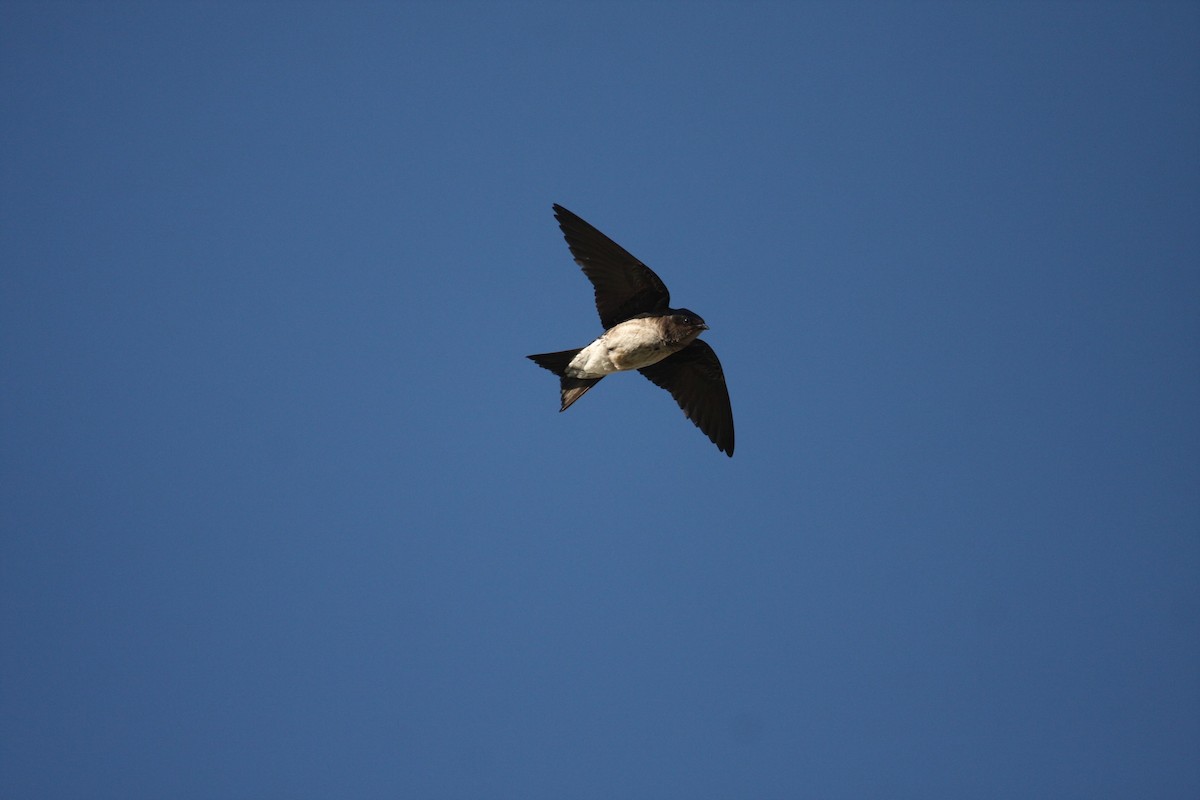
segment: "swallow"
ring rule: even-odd
[[[553,211],[573,257],[594,287],[596,307],[605,332],[584,348],[526,356],[560,378],[561,412],[567,409],[608,374],[635,369],[658,386],[669,392],[689,419],[719,448],[731,458],[734,450],[734,427],[730,400],[721,364],[711,346],[696,337],[710,328],[700,316],[687,309],[670,308],[669,290],[652,270],[590,224],[557,203]]]

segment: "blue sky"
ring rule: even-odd
[[[526,798],[1197,797],[1200,787],[1200,273],[1200,10],[1192,3],[117,4],[6,2],[0,9],[0,432],[0,796],[34,798]],[[553,222],[554,201],[579,213],[659,272],[678,303],[704,315],[729,383],[738,433],[736,457],[720,455],[662,391],[637,375],[611,377],[562,415],[554,379],[523,356],[585,344],[600,332],[590,291]]]

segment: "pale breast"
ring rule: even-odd
[[[571,377],[590,378],[600,377],[619,371],[638,369],[656,363],[678,351],[685,343],[666,342],[663,337],[661,327],[652,320],[634,319],[619,324],[610,329],[578,353],[566,370]]]
[[[679,348],[670,344],[664,340],[661,328],[654,319],[635,319],[621,323],[608,331],[600,338],[607,348],[609,358],[617,370],[627,370],[638,369],[658,362],[676,352]]]

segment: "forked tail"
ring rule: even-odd
[[[589,379],[570,377],[565,374],[566,368],[582,348],[571,350],[531,355],[527,357],[540,366],[560,377],[560,384],[562,405],[559,412],[564,411],[598,382],[601,378]]]

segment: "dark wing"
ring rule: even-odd
[[[594,286],[597,309],[603,326],[607,329],[638,314],[669,308],[669,291],[653,271],[594,227],[562,206],[555,204],[553,208],[563,234],[574,258]]]
[[[721,365],[713,349],[702,340],[697,340],[681,351],[653,365],[640,369],[641,373],[658,386],[670,392],[685,414],[719,449],[732,457],[734,449],[734,426],[730,401]]]

